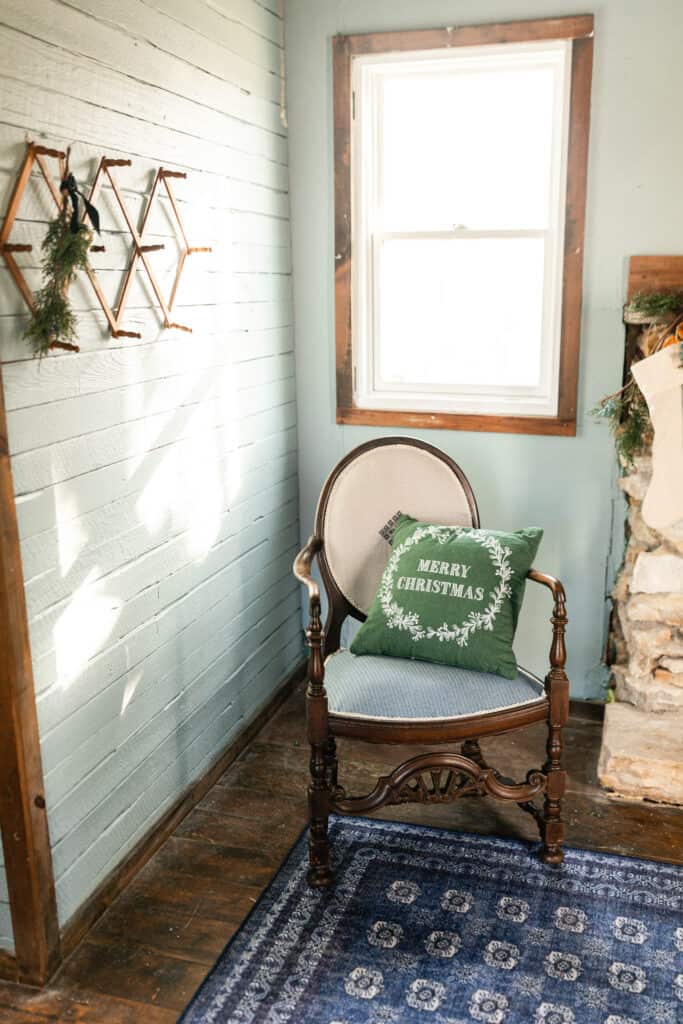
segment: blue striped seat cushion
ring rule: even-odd
[[[380,656],[357,656],[346,650],[340,650],[327,658],[325,664],[325,680],[330,712],[348,717],[399,720],[455,718],[507,709],[544,700],[544,687],[540,680],[521,668],[513,681],[497,675],[422,661]]]

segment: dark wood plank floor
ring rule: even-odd
[[[0,1024],[61,1021],[110,1024],[173,1024],[222,949],[252,907],[304,826],[308,752],[304,740],[304,701],[300,687],[104,915],[47,988],[41,992],[0,982]],[[569,845],[683,863],[683,810],[646,803],[628,803],[611,800],[596,786],[596,767],[601,731],[600,722],[575,715],[565,733],[570,783],[566,805]],[[448,806],[425,808],[410,806],[386,809],[381,816],[467,831],[536,838],[533,821],[519,810],[490,800],[470,799]],[[367,790],[371,773],[380,774],[417,750],[346,742],[339,744],[345,768],[340,779],[358,792]],[[523,777],[527,768],[542,761],[545,730],[535,726],[513,736],[495,738],[481,744],[485,754],[505,774]]]

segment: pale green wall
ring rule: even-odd
[[[286,0],[288,102],[300,447],[300,517],[304,535],[311,529],[318,492],[327,472],[344,452],[374,435],[402,432],[338,426],[334,421],[333,304],[333,172],[330,38],[337,33],[430,27],[592,12],[597,16],[586,240],[578,437],[560,438],[424,430],[420,435],[448,451],[465,468],[477,495],[484,525],[505,529],[540,524],[547,532],[536,564],[563,579],[568,590],[570,671],[574,696],[599,696],[604,676],[600,662],[606,627],[605,591],[621,552],[622,505],[616,488],[613,449],[605,428],[586,418],[586,411],[619,384],[623,351],[621,315],[628,255],[635,253],[683,253],[683,135],[678,131],[683,80],[680,40],[683,36],[682,0],[598,0],[576,7],[552,0]],[[529,592],[516,647],[520,660],[535,671],[544,671],[547,642],[545,598]],[[617,539],[611,541],[613,519]]]

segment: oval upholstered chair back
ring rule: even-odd
[[[337,464],[323,487],[317,509],[315,531],[323,543],[320,559],[322,575],[332,602],[326,628],[328,653],[338,648],[341,623],[348,614],[365,619],[390,553],[390,547],[382,531],[399,512],[423,521],[446,525],[479,526],[477,505],[470,485],[460,467],[442,451],[418,439],[393,437],[370,441],[354,449]]]

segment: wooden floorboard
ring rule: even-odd
[[[0,983],[0,1024],[33,1024],[62,1021],[89,1024],[172,1024],[227,942],[254,905],[305,825],[308,752],[304,740],[304,700],[300,686],[167,840],[100,919],[49,986],[43,992],[10,983]],[[683,809],[614,800],[598,789],[596,770],[601,731],[601,720],[576,713],[566,731],[566,759],[569,775],[566,814],[569,845],[683,864]],[[384,809],[380,816],[458,830],[536,838],[534,822],[515,807],[489,800],[472,799],[435,807],[404,806]],[[358,792],[370,788],[375,776],[417,751],[413,748],[341,741],[342,781]],[[484,753],[505,774],[521,777],[544,757],[544,729],[535,725],[521,733],[482,742]]]

